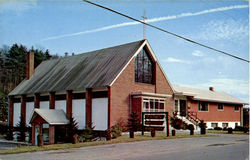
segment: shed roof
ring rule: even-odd
[[[247,104],[246,102],[242,101],[242,100],[225,93],[216,91],[212,91],[208,90],[200,89],[193,88],[180,86],[173,86],[175,93],[175,95],[181,95],[193,97],[194,100],[199,100],[203,101],[216,102],[226,103],[237,104]]]
[[[31,117],[30,122],[31,123],[32,123],[34,119],[38,116],[42,117],[48,124],[53,125],[65,125],[69,123],[69,121],[66,117],[66,116],[65,112],[61,109],[57,110],[58,109],[34,109],[34,112]]]
[[[90,52],[73,56],[50,60],[45,61],[40,64],[35,70],[34,75],[30,79],[26,79],[19,84],[9,95],[15,95],[30,94],[46,92],[62,91],[67,90],[83,90],[87,88],[104,87],[109,86],[123,68],[129,61],[135,53],[146,40],[143,40],[113,47]]]

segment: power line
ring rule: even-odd
[[[117,14],[132,20],[143,24],[156,29],[179,38],[194,44],[199,45],[206,48],[210,49],[217,52],[221,53],[225,55],[230,56],[239,60],[241,60],[249,63],[250,61],[248,60],[234,55],[223,51],[206,45],[192,40],[176,34],[172,32],[170,32],[161,28],[158,27],[147,23],[139,20],[135,18],[129,16],[122,13],[106,7],[89,1],[87,0],[82,0],[88,3],[96,6],[110,11]]]

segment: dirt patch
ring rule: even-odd
[[[72,151],[58,151],[54,152],[50,152],[47,154],[59,154],[72,153]]]
[[[239,140],[234,140],[237,141],[244,142],[248,142],[250,140],[246,139],[241,139]]]
[[[207,145],[208,147],[213,146],[222,146],[231,145],[235,143],[219,143],[217,144],[213,144]]]

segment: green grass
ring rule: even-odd
[[[192,135],[194,136],[183,134],[179,134],[175,136],[172,136],[166,137],[165,133],[156,133],[156,137],[151,137],[149,133],[145,133],[145,135],[144,136],[140,135],[135,135],[135,139],[129,138],[129,135],[123,135],[117,138],[118,139],[113,139],[110,141],[102,141],[88,142],[73,144],[67,143],[63,144],[45,145],[43,147],[33,146],[24,146],[13,149],[8,150],[4,150],[0,152],[0,154],[13,154],[29,152],[45,151],[52,150],[67,149],[72,148],[76,148],[94,146],[100,145],[111,144],[124,143],[141,141],[156,140],[170,139],[183,138],[203,137],[208,137],[212,135]]]
[[[207,130],[207,133],[211,133],[220,134],[228,134],[228,131],[218,130]],[[233,134],[240,134],[247,135],[250,133],[245,133],[241,131],[233,131]]]

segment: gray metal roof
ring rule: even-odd
[[[122,69],[128,62],[145,40],[141,40],[143,41],[139,41],[117,46],[113,47],[90,52],[73,56],[50,60],[42,62],[35,70],[34,74],[29,80],[25,80],[18,85],[9,95],[13,95],[32,94],[37,93],[58,91],[71,90],[83,90],[87,88],[104,87],[109,86]]]
[[[37,115],[38,115],[44,119],[48,124],[53,125],[65,125],[69,123],[69,121],[66,117],[66,116],[65,112],[61,109],[57,110],[58,109],[34,109],[34,112],[30,120],[30,123],[32,123],[32,122]]]
[[[246,102],[242,101],[242,100],[225,93],[216,91],[212,91],[208,90],[200,89],[193,88],[180,86],[173,86],[175,93],[175,95],[191,96],[195,100],[207,101],[212,102],[230,103],[233,104],[247,104]]]

